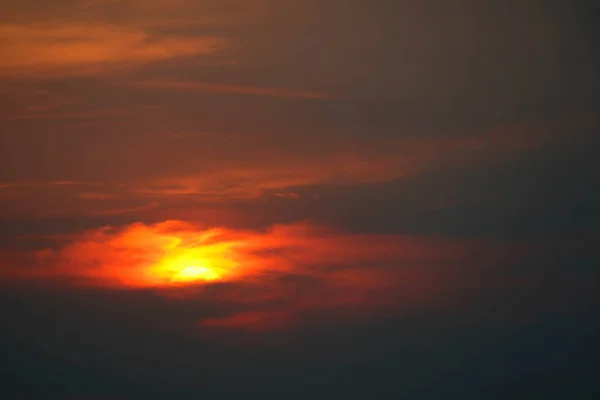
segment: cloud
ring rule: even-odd
[[[528,259],[532,247],[527,244],[485,240],[474,241],[437,239],[416,236],[348,234],[329,228],[307,223],[281,224],[259,231],[204,226],[174,220],[153,224],[136,223],[118,228],[108,227],[90,230],[70,237],[61,245],[13,256],[11,265],[1,265],[4,282],[52,282],[59,285],[124,290],[152,290],[165,297],[210,304],[214,312],[198,321],[201,328],[266,330],[281,329],[325,313],[331,318],[370,318],[425,309],[441,310],[463,306],[482,293],[497,288],[523,284],[522,275],[512,269]]]
[[[20,181],[16,181],[0,182],[0,190],[11,189],[43,188],[50,187],[62,187],[83,186],[94,185],[94,183],[84,182],[80,182],[67,180],[45,181],[31,181],[24,180]]]
[[[288,199],[299,199],[300,197],[300,195],[290,192],[286,192],[288,193],[275,193],[274,196],[277,197]]]
[[[27,198],[27,194],[21,191],[15,190],[9,190],[1,189],[0,187],[0,201],[4,200],[7,201],[15,201],[22,200]]]
[[[0,62],[0,74],[5,75],[38,74],[42,73],[59,74],[81,74],[101,72],[111,68],[134,66],[149,62],[201,54],[208,55],[220,50],[225,42],[223,38],[207,36],[186,37],[170,36],[156,36],[140,28],[100,23],[85,24],[72,22],[61,24],[52,23],[40,24],[0,24],[0,33],[3,38],[3,43],[0,47],[3,57]]]
[[[112,5],[121,3],[125,0],[85,0],[80,2],[78,6],[81,8],[89,8],[100,7],[108,5]]]
[[[236,85],[190,81],[158,80],[153,81],[141,81],[130,84],[134,87],[178,91],[232,94],[261,96],[285,98],[298,99],[317,99],[321,100],[333,98],[332,96],[325,93],[310,91],[296,90],[284,88],[261,87]]]
[[[79,198],[85,200],[101,200],[114,199],[120,197],[120,195],[112,193],[89,192],[84,192],[79,194]]]
[[[20,82],[3,81],[0,85],[0,101],[3,105],[0,115],[0,119],[6,120],[13,116],[34,115],[40,113],[52,112],[79,103],[70,96],[50,90],[45,89],[33,84],[28,84]]]
[[[90,213],[87,215],[94,216],[109,216],[127,214],[133,214],[155,209],[155,208],[159,207],[159,203],[153,202],[152,203],[144,204],[137,206],[132,207],[114,208],[104,209],[100,211]]]
[[[211,159],[210,169],[203,169],[197,173],[183,172],[169,175],[163,174],[133,184],[133,191],[140,195],[173,197],[178,196],[197,196],[201,198],[218,200],[257,198],[268,192],[276,196],[294,191],[286,189],[315,185],[357,185],[386,182],[412,177],[425,172],[463,165],[474,166],[494,160],[499,161],[520,157],[552,140],[536,130],[520,126],[509,126],[480,135],[457,138],[433,138],[429,139],[401,138],[383,140],[375,144],[359,141],[322,145],[323,154],[295,157],[277,153],[277,143],[252,136],[239,138],[223,144],[228,150],[229,157],[223,159],[223,153],[219,153],[219,159]],[[253,153],[247,151],[253,144],[256,149]],[[179,157],[186,157],[185,153],[180,152]],[[266,146],[259,146],[264,141]]]
[[[69,216],[84,216],[91,217],[136,214],[154,209],[160,206],[157,202],[131,195],[122,185],[112,183],[98,182],[66,181],[17,181],[0,183],[0,200],[4,200],[3,209],[5,218],[25,217],[29,218],[34,215],[44,217]],[[39,209],[39,207],[52,204],[51,209]]]
[[[220,167],[217,171],[200,174],[175,176],[154,179],[148,183],[140,182],[135,192],[142,194],[160,196],[195,195],[218,199],[231,199],[258,198],[264,190],[319,183],[357,183],[391,179],[404,173],[409,173],[413,171],[399,170],[391,172],[384,167],[385,161],[392,163],[392,160],[378,160],[379,162],[369,163],[366,159],[364,162],[351,156],[347,157],[333,157],[329,160],[307,162],[298,164],[291,161],[287,163],[283,160],[271,163],[279,167],[257,165],[235,168]],[[401,165],[403,160],[396,160],[397,165]]]
[[[269,331],[288,327],[294,321],[289,314],[279,311],[249,311],[223,317],[207,318],[203,319],[200,324],[201,327],[235,329],[248,329],[254,331]]]
[[[107,108],[103,109],[92,109],[72,111],[61,111],[45,110],[46,112],[25,113],[9,115],[0,115],[0,120],[6,121],[29,120],[67,120],[90,119],[96,120],[101,119],[130,116],[133,112],[131,110],[111,108]]]
[[[63,164],[42,165],[36,160],[48,158],[48,150],[22,167],[31,176],[42,171],[54,171],[53,175],[74,180],[72,185],[57,185],[57,180],[5,181],[0,188],[6,203],[1,214],[9,217],[59,215],[69,216],[115,215],[126,210],[169,219],[172,212],[185,219],[203,209],[224,208],[241,206],[242,213],[248,210],[242,203],[250,205],[273,198],[289,199],[300,206],[316,199],[327,202],[328,193],[338,188],[343,192],[354,193],[349,202],[345,200],[334,209],[340,210],[357,199],[372,199],[368,185],[383,184],[400,180],[410,181],[432,173],[446,174],[455,169],[465,168],[470,169],[489,164],[507,165],[518,159],[526,159],[538,149],[548,145],[559,146],[562,140],[540,128],[516,125],[495,130],[479,136],[452,138],[390,138],[373,143],[358,138],[351,141],[331,139],[317,147],[301,142],[293,145],[291,151],[280,151],[283,139],[269,135],[233,134],[228,136],[188,135],[174,140],[169,135],[119,136],[119,146],[98,139],[98,148],[81,139],[68,137],[74,146],[81,146],[82,151],[53,153],[51,159],[65,160]],[[426,199],[431,203],[446,204],[449,195],[442,190],[445,185],[438,185],[438,197]],[[86,193],[102,193],[105,201],[93,201]],[[111,162],[106,164],[104,152],[111,154]],[[28,198],[23,203],[9,200],[23,197]],[[94,176],[94,182],[84,182],[92,172]],[[352,187],[363,187],[363,191],[352,192]],[[416,191],[412,189],[403,194],[410,197]],[[71,168],[77,162],[78,168]]]

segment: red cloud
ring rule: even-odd
[[[325,312],[336,316],[369,317],[423,307],[447,307],[463,302],[476,290],[497,284],[498,269],[493,266],[523,258],[525,248],[512,244],[492,242],[450,241],[419,237],[347,234],[306,223],[274,226],[265,231],[236,230],[225,228],[207,228],[179,221],[167,221],[151,225],[137,223],[119,229],[103,228],[82,233],[55,250],[48,249],[16,258],[12,268],[4,268],[5,278],[29,280],[53,281],[62,284],[129,290],[142,288],[155,290],[161,295],[219,305],[230,311],[202,319],[199,326],[214,328],[239,328],[257,330],[283,328],[313,315]],[[487,269],[483,275],[477,267],[484,261]]]
[[[293,322],[292,315],[283,311],[250,311],[222,317],[210,318],[206,318],[201,321],[201,326],[206,327],[227,328],[246,329],[256,331],[272,330],[286,327]]]
[[[246,95],[273,97],[296,99],[314,99],[323,100],[332,98],[332,96],[325,93],[312,91],[296,90],[286,88],[268,87],[263,87],[236,85],[206,82],[186,81],[160,80],[154,81],[144,81],[136,82],[131,86],[142,88],[171,90],[174,91],[184,91]]]
[[[171,37],[153,38],[149,32],[139,28],[98,23],[86,24],[78,23],[68,24],[0,24],[0,31],[3,35],[5,42],[1,48],[4,54],[0,62],[0,75],[18,75],[30,73],[52,73],[83,74],[91,72],[105,71],[108,67],[136,65],[149,62],[193,55],[214,53],[224,45],[224,39],[215,37]]]

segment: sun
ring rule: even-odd
[[[152,225],[134,224],[120,231],[107,229],[97,232],[89,233],[90,238],[85,237],[79,242],[65,250],[65,257],[69,261],[68,266],[74,260],[82,260],[79,264],[87,260],[92,267],[77,270],[77,274],[89,281],[104,285],[123,285],[128,287],[161,288],[210,285],[242,279],[254,274],[258,267],[259,258],[251,252],[256,238],[222,228],[200,229],[190,224],[177,221],[170,221]]]
[[[151,275],[167,284],[176,284],[174,285],[206,283],[223,280],[227,273],[226,269],[219,267],[223,264],[225,257],[221,254],[208,256],[207,254],[201,254],[201,248],[181,248],[179,249],[173,249],[170,253],[163,256],[149,271]]]
[[[221,276],[218,273],[211,269],[206,267],[200,266],[188,266],[175,273],[171,278],[171,282],[177,283],[178,282],[210,281],[220,280]]]

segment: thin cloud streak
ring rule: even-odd
[[[71,76],[99,73],[117,67],[135,66],[149,62],[202,54],[208,55],[216,52],[226,44],[223,38],[207,36],[188,37],[178,36],[153,36],[151,32],[134,27],[100,23],[91,24],[75,23],[66,24],[0,24],[0,33],[4,39],[0,49],[4,56],[0,61],[0,74],[10,76],[46,73]]]
[[[413,139],[397,139],[381,143],[381,146],[339,146],[318,156],[292,157],[278,153],[272,143],[247,159],[246,149],[257,148],[256,139],[246,138],[227,143],[228,154],[226,159],[220,152],[221,159],[208,156],[202,157],[203,164],[194,163],[195,170],[185,167],[168,174],[151,170],[147,177],[140,175],[125,179],[116,177],[106,181],[71,181],[0,181],[0,191],[4,204],[1,215],[12,216],[29,214],[38,216],[59,215],[100,215],[104,213],[147,212],[165,215],[186,204],[187,211],[193,214],[193,209],[225,207],[232,201],[248,204],[263,200],[267,196],[290,200],[311,199],[301,188],[316,185],[329,185],[344,186],[377,184],[410,178],[445,168],[477,166],[496,160],[514,159],[527,156],[552,140],[539,134],[540,128],[515,126],[493,131],[479,137],[431,139],[425,142]],[[175,142],[146,142],[151,150],[145,157],[160,165],[175,159],[198,159],[199,152]],[[128,147],[123,148],[123,154],[141,155],[138,143],[127,152]],[[102,194],[103,200],[90,198],[89,192]],[[143,164],[145,168],[155,164]]]
[[[127,214],[133,214],[150,210],[154,209],[159,207],[159,203],[155,202],[152,203],[135,207],[122,208],[114,209],[108,209],[89,214],[92,216],[111,216]]]
[[[333,96],[325,93],[310,91],[306,91],[284,88],[262,87],[236,85],[190,81],[160,80],[153,81],[142,81],[134,83],[130,86],[143,88],[190,92],[221,93],[228,94],[251,95],[273,97],[297,99],[317,99],[321,100],[332,99]]]
[[[115,118],[131,116],[132,112],[126,109],[92,109],[88,110],[68,111],[63,112],[45,113],[34,113],[10,115],[0,115],[0,120],[7,121],[30,120],[65,120],[94,119]]]

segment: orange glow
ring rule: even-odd
[[[66,24],[0,24],[0,31],[6,44],[2,49],[8,55],[0,60],[0,74],[19,74],[42,71],[55,73],[61,70],[68,74],[77,74],[75,67],[82,73],[102,70],[111,65],[120,65],[124,66],[194,55],[208,55],[220,49],[225,43],[223,38],[203,36],[197,37],[164,37],[150,41],[151,32],[137,27],[107,24],[88,24],[68,23]]]
[[[155,289],[160,295],[182,300],[192,300],[214,305],[214,312],[195,321],[201,329],[240,329],[258,331],[288,328],[313,313],[326,312],[353,318],[372,317],[378,313],[394,312],[405,307],[421,307],[432,303],[447,306],[457,301],[457,288],[468,288],[474,275],[469,269],[476,265],[479,257],[505,261],[506,257],[519,257],[518,247],[492,243],[441,240],[394,235],[360,235],[343,233],[305,223],[273,226],[263,231],[236,230],[227,228],[209,228],[179,221],[168,221],[150,225],[138,223],[117,229],[103,228],[66,238],[69,242],[61,248],[41,250],[19,258],[15,256],[12,270],[5,267],[2,275],[14,279],[19,278],[49,280],[63,284],[118,289],[142,288]],[[497,279],[488,267],[489,279]]]
[[[105,229],[88,233],[81,239],[70,244],[59,253],[62,272],[89,280],[93,283],[110,286],[157,287],[179,286],[237,279],[255,269],[252,258],[238,249],[245,243],[243,238],[235,238],[226,230],[213,228],[203,230],[182,222],[168,221],[154,225],[134,224],[121,231]]]
[[[156,262],[145,270],[145,279],[149,284],[156,283],[185,284],[215,281],[225,279],[234,274],[240,264],[226,254],[232,245],[231,243],[209,244],[202,240],[211,235],[206,233],[198,234],[198,238],[187,238],[183,235],[164,236],[172,241],[162,248],[166,251]]]
[[[181,221],[167,221],[151,225],[138,223],[119,229],[105,228],[89,231],[77,236],[61,249],[38,251],[35,262],[40,264],[38,268],[16,271],[13,276],[64,279],[76,284],[107,287],[174,288],[185,286],[195,286],[221,282],[246,281],[258,279],[264,275],[291,270],[293,259],[303,256],[292,251],[295,245],[308,246],[311,238],[298,236],[309,227],[302,226],[273,228],[270,232],[261,233],[223,228],[204,228]],[[269,255],[264,251],[281,249],[287,249],[287,257]]]
[[[242,282],[260,287],[260,293],[253,292],[253,298],[265,298],[266,293],[275,293],[279,297],[283,296],[286,289],[273,283],[273,277],[289,274],[321,279],[326,276],[341,282],[337,272],[324,272],[324,266],[342,262],[354,262],[366,258],[372,250],[383,257],[391,249],[390,244],[383,242],[374,249],[371,239],[360,244],[361,238],[337,234],[306,224],[277,225],[264,232],[244,231],[225,228],[204,228],[182,221],[168,221],[152,225],[137,223],[120,229],[106,228],[89,231],[77,236],[61,249],[38,251],[36,261],[40,267],[29,270],[19,270],[15,275],[43,278],[52,277],[62,280],[66,279],[77,284],[108,287],[173,288],[211,284],[219,282]],[[357,285],[370,286],[374,275],[360,272],[355,277]]]
[[[179,272],[172,276],[172,282],[187,282],[201,280],[207,281],[211,281],[220,279],[220,275],[212,269],[205,267],[193,266],[192,266],[181,269]]]

